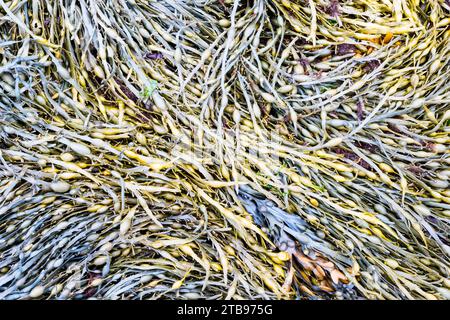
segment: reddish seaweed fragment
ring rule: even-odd
[[[338,0],[331,0],[329,5],[324,8],[324,12],[328,14],[333,17],[337,17],[340,15],[339,2]]]
[[[380,64],[381,64],[379,60],[373,59],[375,60],[371,60],[366,63],[363,68],[365,72],[371,72],[380,66]]]
[[[352,44],[351,44],[343,43],[345,44],[341,44],[337,45],[336,52],[337,55],[344,55],[348,54],[353,53],[356,51],[356,47]]]

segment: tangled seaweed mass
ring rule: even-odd
[[[154,1],[132,0],[0,0],[0,299],[450,299],[450,151],[450,2],[442,0],[168,0]]]

